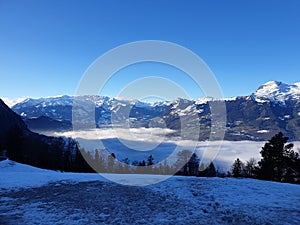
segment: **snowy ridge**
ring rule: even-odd
[[[124,105],[135,105],[141,107],[150,107],[151,105],[150,103],[139,101],[135,99],[131,99],[118,97],[119,98],[113,98],[106,96],[89,95],[79,96],[74,96],[62,95],[64,96],[60,96],[44,98],[34,99],[28,98],[24,100],[19,102],[15,105],[14,106],[15,109],[19,109],[21,107],[26,107],[33,106],[37,108],[43,108],[51,106],[72,106],[75,100],[78,103],[82,102],[95,104],[95,107],[105,107],[109,109],[110,109],[119,104]]]
[[[0,98],[5,102],[5,104],[9,106],[10,108],[19,103],[23,102],[28,98],[23,98],[13,99],[2,97],[4,98]]]
[[[119,97],[113,98],[105,96],[90,95],[80,96],[70,96],[64,95],[58,96],[36,99],[28,98],[22,98],[14,100],[6,98],[2,98],[10,107],[14,106],[17,110],[21,106],[23,107],[34,106],[38,108],[40,107],[57,106],[72,106],[75,97],[79,101],[87,101],[95,104],[96,107],[107,106],[111,107],[118,104],[134,105],[138,107],[144,107],[167,106],[181,102],[192,102],[197,105],[206,104],[211,101],[234,101],[239,97],[225,98],[201,97],[194,100],[192,99],[185,99],[179,98],[172,101],[165,101],[151,102],[143,101],[135,99],[123,97]],[[290,85],[282,82],[274,81],[269,81],[258,88],[255,93],[251,94],[251,98],[258,102],[278,102],[283,104],[287,101],[299,101],[300,97],[300,81]]]
[[[254,99],[258,102],[267,102],[267,101],[280,103],[284,105],[285,105],[287,101],[299,101],[300,99],[300,82],[290,85],[282,82],[274,81],[270,81],[259,87],[253,95],[252,95]]]

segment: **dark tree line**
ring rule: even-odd
[[[200,167],[199,166],[200,160],[195,153],[186,150],[178,153],[178,160],[174,163],[170,163],[166,161],[156,163],[153,155],[149,155],[148,158],[140,161],[131,161],[127,158],[119,160],[113,152],[109,154],[107,150],[100,150],[96,149],[93,154],[80,147],[75,150],[75,157],[71,156],[70,151],[65,151],[63,157],[64,163],[64,167],[63,171],[92,172],[127,174],[152,174],[173,175],[171,174],[186,176],[201,176],[210,177],[217,176],[217,172],[212,162],[206,166],[202,163]]]
[[[262,159],[256,163],[254,159],[251,159],[245,164],[238,159],[236,159],[232,166],[231,175],[235,177],[250,177],[265,180],[284,182],[295,183],[300,183],[300,159],[299,154],[293,150],[294,145],[290,143],[288,145],[288,137],[286,137],[280,132],[274,136],[266,143],[260,152]]]
[[[5,154],[9,159],[17,162],[26,164],[46,169],[66,171],[75,171],[75,153],[78,149],[76,143],[73,139],[64,139],[60,137],[49,137],[33,133],[29,133],[25,130],[23,130],[18,127],[13,127],[7,134],[5,140],[1,142],[1,147],[0,151],[5,150]]]
[[[46,169],[56,170],[70,172],[91,172],[116,173],[165,174],[171,175],[173,174],[187,176],[216,176],[216,171],[213,162],[205,166],[203,164],[199,166],[200,160],[195,153],[185,150],[178,153],[178,158],[176,162],[170,163],[166,160],[162,162],[156,162],[152,154],[147,159],[132,162],[127,158],[119,161],[114,153],[108,154],[107,150],[95,150],[94,152],[86,151],[82,148],[72,138],[66,139],[59,137],[47,137],[42,135],[34,134],[29,135],[23,130],[17,127],[15,127],[7,134],[6,141],[0,143],[1,150],[6,150],[6,156],[10,159],[14,161]],[[203,168],[200,172],[199,168]]]
[[[207,165],[203,165],[205,164],[203,163],[200,164],[201,160],[196,154],[186,150],[183,151],[178,153],[178,159],[176,163],[175,164],[175,168],[179,169],[176,175],[188,176],[209,177],[214,177],[218,175],[217,171],[214,166],[213,162],[211,162]],[[183,165],[181,169],[180,170],[181,165]],[[176,164],[178,165],[180,166],[176,166]]]
[[[185,176],[200,176],[209,177],[220,176],[212,161],[208,165],[200,164],[201,160],[195,153],[185,150],[178,153],[177,161],[172,163],[165,161],[156,163],[154,157],[151,155],[145,160],[131,162],[128,158],[119,161],[114,153],[108,154],[106,150],[96,150],[92,153],[84,150],[72,139],[66,139],[54,137],[48,137],[36,134],[30,135],[20,128],[16,127],[8,132],[6,139],[0,143],[1,150],[7,150],[6,154],[9,159],[41,168],[64,171],[75,172],[90,172],[119,173],[138,173],[161,174],[173,174]],[[293,144],[287,144],[288,138],[280,132],[266,142],[260,153],[262,158],[257,163],[253,158],[244,163],[238,157],[233,164],[229,175],[235,177],[247,177],[275,181],[295,183],[300,183],[300,159],[299,154],[293,150]]]

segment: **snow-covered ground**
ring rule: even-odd
[[[300,224],[300,186],[296,185],[262,181],[250,179],[178,177],[172,177],[165,181],[152,185],[142,187],[126,186],[111,182],[96,174],[64,173],[39,169],[6,160],[0,163],[0,224],[142,224]],[[161,177],[157,175],[113,175],[120,181],[130,179],[136,181],[138,185],[151,179],[155,180]]]

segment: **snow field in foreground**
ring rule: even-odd
[[[0,224],[155,224],[271,224],[300,224],[300,186],[296,185],[247,179],[219,178],[173,177],[160,183],[143,187],[125,186],[108,181],[97,174],[63,173],[44,170],[6,160],[0,163]],[[136,180],[137,184],[150,179],[159,179],[160,175],[113,175],[120,181],[128,179]]]

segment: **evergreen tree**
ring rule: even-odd
[[[166,158],[163,163],[161,168],[160,169],[160,174],[171,174],[172,172],[167,160]]]
[[[114,171],[115,159],[116,157],[114,153],[111,153],[108,157],[108,173],[113,173]]]
[[[185,176],[189,175],[188,163],[190,158],[191,158],[192,152],[188,150],[184,150],[177,153],[178,158],[176,163],[175,164],[175,169],[176,169],[179,171],[175,174],[179,175],[183,175]]]
[[[256,161],[254,158],[250,158],[246,163],[244,167],[244,171],[243,172],[245,176],[249,178],[254,177],[255,173]]]
[[[127,158],[126,158],[122,160],[123,163],[129,165],[130,165],[130,160]]]
[[[188,168],[188,175],[193,176],[197,176],[199,171],[199,163],[200,159],[198,157],[195,153],[193,153],[187,164]]]
[[[152,166],[154,163],[154,159],[152,155],[150,155],[147,160],[147,166]]]
[[[79,148],[76,148],[75,155],[74,166],[74,170],[77,172],[86,172],[84,171],[85,169],[85,160],[82,155],[81,150],[80,152]]]
[[[52,169],[57,170],[63,170],[63,152],[65,144],[64,139],[60,137],[54,139],[52,145],[51,143],[50,149],[48,153],[48,160],[51,160]]]
[[[145,173],[146,172],[145,165],[146,167],[146,163],[145,160],[143,160],[139,162],[136,170],[136,173],[141,174]]]
[[[165,171],[165,163],[161,163],[160,161],[160,163],[156,165],[155,170],[155,174],[166,174]]]
[[[261,153],[262,159],[258,162],[257,173],[258,178],[269,180],[291,182],[297,182],[300,180],[299,176],[300,172],[298,168],[299,168],[299,154],[293,151],[293,144],[287,144],[288,138],[284,136],[280,131],[279,133],[274,136],[265,144],[260,153]]]
[[[143,160],[139,162],[138,166],[146,166],[146,162]]]
[[[202,162],[199,168],[198,176],[203,177],[216,177],[217,173],[214,165],[213,162],[210,162],[209,166],[207,167],[203,170],[204,166],[204,165]]]
[[[95,149],[94,159],[93,164],[93,168],[98,172],[102,172],[106,171],[104,169],[104,160],[102,156],[102,154],[101,156],[98,149]]]
[[[14,127],[8,132],[7,137],[7,157],[11,160],[22,163],[26,163],[24,161],[24,156],[22,147],[23,139],[23,131],[17,126],[15,127]]]
[[[207,177],[216,177],[216,173],[217,175],[215,167],[212,161],[209,165],[207,172]]]
[[[69,171],[71,170],[72,160],[71,152],[69,148],[66,148],[68,149],[64,152],[63,157],[63,171]]]
[[[243,175],[243,164],[239,158],[237,158],[233,164],[232,167],[231,171],[234,178],[235,177],[242,177]]]
[[[98,149],[95,149],[95,157],[94,155],[95,161],[95,165],[97,166],[100,162],[100,158]]]
[[[122,173],[127,174],[131,173],[130,172],[130,160],[127,158],[126,158],[122,160],[123,165],[122,169]]]
[[[300,183],[300,160],[299,153],[293,151],[293,144],[287,144],[285,147],[284,156],[283,158],[284,162],[284,166],[283,173],[281,181],[285,182],[296,183]]]
[[[133,166],[139,166],[139,162],[136,160],[135,159],[132,163]]]

